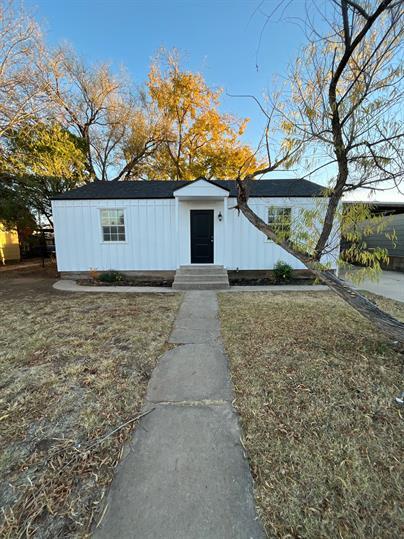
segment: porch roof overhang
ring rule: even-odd
[[[215,182],[204,179],[199,179],[192,182],[175,190],[173,194],[176,200],[222,200],[229,197],[229,189],[223,187],[215,183]]]

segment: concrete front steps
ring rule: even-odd
[[[229,288],[229,283],[227,271],[225,270],[223,266],[215,265],[190,265],[188,266],[181,266],[177,269],[172,287],[178,290],[204,290],[225,289]]]

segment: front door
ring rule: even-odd
[[[213,263],[214,257],[213,255],[214,251],[214,210],[191,210],[190,224],[191,234],[191,263],[196,264]]]

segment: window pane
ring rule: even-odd
[[[283,239],[287,239],[290,237],[291,225],[291,208],[287,207],[272,207],[268,209],[268,222],[272,227],[275,233]]]
[[[122,210],[110,209],[102,209],[101,212],[101,221],[103,225],[123,225],[124,223],[124,211]]]
[[[109,210],[108,219],[108,224],[112,225],[113,226],[124,225],[124,214],[123,210],[117,210],[113,209],[115,210]]]
[[[119,209],[101,209],[101,222],[103,238],[103,241],[125,241],[124,211],[125,210]]]
[[[101,224],[103,225],[107,225],[109,224],[108,219],[108,210],[101,210]]]

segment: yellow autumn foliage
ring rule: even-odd
[[[248,118],[238,119],[231,115],[219,112],[220,99],[223,89],[213,89],[209,87],[201,74],[181,69],[178,57],[175,53],[163,53],[153,63],[149,72],[147,86],[152,108],[156,110],[165,131],[165,141],[143,168],[142,173],[147,177],[163,179],[182,179],[191,180],[200,176],[222,178],[233,178],[241,172],[248,173],[256,169],[257,163],[251,148],[240,141],[248,122]]]

